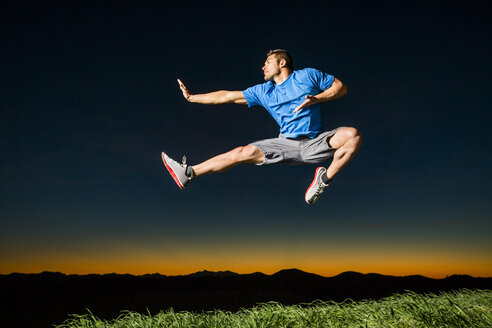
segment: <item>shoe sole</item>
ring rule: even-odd
[[[306,191],[305,195],[305,199],[306,203],[310,204],[314,204],[317,200],[311,202],[311,203],[307,201],[307,194],[309,191],[315,184],[318,178],[319,174],[319,173],[323,167],[318,167],[316,170],[314,178],[312,182]]]
[[[184,188],[184,187],[179,180],[176,175],[173,169],[167,164],[164,153],[161,153],[162,160],[166,168],[178,186],[182,191]]]

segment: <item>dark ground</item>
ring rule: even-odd
[[[250,307],[259,302],[276,301],[286,305],[311,302],[315,300],[334,301],[370,299],[377,299],[408,290],[419,293],[450,291],[464,288],[473,289],[492,289],[492,278],[476,278],[464,275],[456,275],[441,279],[433,279],[420,276],[392,277],[375,274],[362,274],[354,272],[346,272],[334,277],[323,277],[293,269],[280,271],[272,275],[266,275],[262,273],[238,274],[231,272],[201,272],[185,276],[175,276],[149,275],[139,276],[112,274],[100,275],[68,275],[46,272],[39,274],[12,274],[0,276],[1,311],[0,320],[0,327],[48,327],[54,324],[61,324],[71,314],[83,314],[90,310],[95,316],[105,319],[115,318],[123,310],[128,310],[147,313],[147,309],[153,314],[171,307],[176,311],[186,310],[199,312],[216,309],[235,311],[243,307]]]

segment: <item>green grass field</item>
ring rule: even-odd
[[[359,328],[368,327],[396,327],[401,328],[412,327],[440,327],[444,328],[457,327],[469,328],[476,327],[492,327],[492,290],[469,290],[465,289],[457,292],[443,293],[438,295],[430,294],[421,295],[410,292],[402,294],[396,294],[390,297],[376,301],[370,300],[355,302],[348,300],[342,303],[316,301],[312,303],[290,306],[286,306],[273,302],[259,304],[253,308],[243,309],[237,312],[219,311],[212,311],[200,313],[184,312],[175,312],[171,309],[159,313],[155,315],[143,315],[133,312],[124,312],[116,319],[107,321],[96,318],[90,314],[82,315],[74,315],[63,324],[55,327],[60,328],[90,327],[121,328],[193,327],[204,328],[235,327],[239,328],[294,327],[355,327]]]

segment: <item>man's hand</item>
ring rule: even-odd
[[[304,98],[306,98],[306,100],[296,108],[294,109],[293,113],[295,113],[300,110],[307,107],[311,106],[320,102],[315,96],[308,95]]]
[[[177,78],[178,83],[180,88],[183,93],[184,98],[188,101],[190,102],[191,101],[190,99],[192,95],[186,87],[179,78],[178,80]]]
[[[327,89],[321,93],[315,96],[307,95],[305,101],[296,108],[294,109],[293,114],[300,110],[309,106],[315,105],[315,104],[327,101],[336,99],[346,94],[347,90],[346,86],[339,80],[335,78],[330,88]]]

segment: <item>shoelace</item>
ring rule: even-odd
[[[327,184],[326,184],[320,179],[318,186],[318,187],[315,193],[315,197],[319,197],[324,191],[324,189],[329,185]]]
[[[182,158],[182,162],[181,166],[185,169],[185,175],[191,180],[193,177],[194,179],[194,172],[192,171],[188,175],[188,167],[187,162],[186,164],[187,159],[185,155],[184,154]]]

